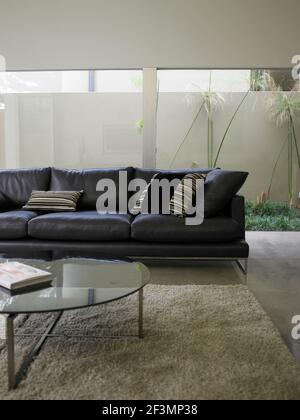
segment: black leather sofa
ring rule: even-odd
[[[206,218],[203,224],[196,226],[185,226],[184,219],[169,215],[160,215],[142,214],[134,217],[130,214],[107,214],[99,215],[96,210],[96,201],[100,193],[95,190],[99,179],[106,178],[113,179],[118,186],[119,170],[127,171],[128,181],[140,177],[148,183],[157,171],[168,178],[182,178],[192,170],[161,171],[127,167],[129,168],[103,169],[69,170],[54,168],[41,168],[0,171],[0,254],[25,253],[36,255],[41,252],[50,254],[52,258],[71,256],[114,258],[129,258],[158,260],[163,259],[190,260],[208,259],[236,261],[245,272],[245,265],[240,265],[240,260],[248,261],[249,247],[245,240],[244,205],[244,198],[236,195],[221,212],[214,217]],[[78,212],[44,213],[21,210],[29,198],[32,190],[83,190],[84,193],[78,204]],[[118,200],[124,189],[117,190]],[[210,172],[209,168],[198,172]]]

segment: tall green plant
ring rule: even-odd
[[[276,90],[277,88],[272,77],[269,74],[269,73],[263,70],[252,70],[249,83],[249,89],[248,89],[235,110],[232,117],[229,122],[226,128],[223,136],[219,145],[213,165],[213,167],[216,167],[220,156],[221,151],[226,139],[232,124],[234,121],[237,114],[249,95],[250,95],[252,91],[262,91],[267,89],[270,90]]]
[[[214,113],[217,109],[221,108],[224,103],[224,97],[220,94],[211,90],[212,83],[212,71],[210,71],[209,76],[209,83],[207,91],[201,92],[199,86],[195,84],[192,85],[200,92],[196,92],[199,98],[199,105],[191,123],[178,148],[169,166],[172,167],[179,153],[184,145],[198,118],[203,110],[207,118],[207,163],[210,168],[213,164],[213,156],[214,152],[213,147],[214,143],[213,142],[213,117]]]
[[[287,131],[287,136],[280,149],[275,161],[272,171],[268,192],[268,198],[270,194],[277,167],[283,152],[287,146],[287,166],[288,188],[288,196],[291,207],[293,203],[293,170],[294,156],[296,157],[298,168],[300,170],[300,156],[298,143],[296,135],[295,122],[300,113],[300,94],[293,92],[290,93],[278,92],[270,96],[269,101],[269,107],[271,116],[275,121],[278,127],[285,126]]]
[[[182,149],[188,137],[198,118],[204,106],[204,100],[202,100],[202,101],[196,112],[191,124],[188,129],[175,154],[170,164],[170,168],[172,167],[179,153]]]
[[[235,118],[238,112],[247,98],[250,92],[250,90],[248,90],[238,105],[231,119],[225,130],[224,134],[218,147],[215,159],[213,163],[212,167],[216,167],[219,159],[222,148],[227,137],[228,133]]]
[[[212,78],[212,72],[211,70],[209,81],[209,90],[206,92],[199,92],[201,102],[193,119],[171,162],[170,167],[173,165],[177,157],[189,135],[203,109],[206,111],[207,117],[207,162],[209,167],[217,167],[221,152],[232,125],[240,109],[251,92],[252,91],[257,90],[274,89],[274,82],[267,72],[263,71],[252,71],[249,83],[249,88],[242,98],[231,117],[222,137],[214,157],[213,142],[213,111],[223,103],[224,103],[224,98],[219,94],[211,90]]]
[[[224,97],[218,93],[212,91],[212,71],[210,71],[209,76],[209,87],[208,91],[201,94],[203,99],[204,107],[205,112],[206,110],[207,120],[207,162],[209,168],[213,166],[214,143],[213,142],[213,127],[214,123],[213,118],[214,111],[221,107],[224,102]]]

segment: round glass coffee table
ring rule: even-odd
[[[94,306],[114,301],[128,296],[134,293],[138,293],[138,327],[136,337],[143,338],[143,289],[150,279],[149,271],[145,265],[137,262],[106,260],[80,259],[73,258],[63,260],[51,261],[29,260],[16,260],[24,263],[50,272],[52,277],[48,278],[52,285],[36,290],[29,290],[24,293],[16,294],[0,288],[0,314],[6,315],[6,329],[8,372],[8,383],[9,389],[15,388],[25,374],[34,357],[36,357],[46,339],[51,337],[51,333],[64,311]],[[23,361],[17,373],[15,367],[15,338],[18,334],[14,334],[14,319],[20,314],[44,313],[54,312],[53,320],[44,333],[40,335],[38,341]],[[0,263],[9,260],[0,258]]]

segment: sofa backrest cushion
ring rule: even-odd
[[[213,169],[204,168],[206,169],[192,168],[172,170],[149,169],[135,168],[134,171],[135,174],[134,179],[142,179],[149,185],[154,176],[159,180],[166,179],[169,181],[176,179],[180,181],[189,174],[207,174]],[[148,212],[151,213],[151,186],[147,193],[147,198]],[[163,211],[162,206],[162,189],[159,192],[159,211],[160,215]],[[174,195],[175,191],[174,185],[172,186],[170,192],[170,201]],[[147,210],[146,206],[144,205],[143,211]]]
[[[33,168],[31,169],[0,170],[0,211],[3,211],[15,209],[19,209],[26,204],[30,197],[32,190],[49,190],[51,170],[50,168]]]
[[[121,170],[127,172],[127,184],[125,188],[121,188],[121,193],[125,193],[125,190],[127,190],[128,184],[131,180],[133,175],[133,168],[128,167],[126,168],[102,169],[86,169],[78,170],[66,169],[52,168],[50,190],[57,191],[78,191],[83,190],[83,194],[78,203],[78,210],[95,210],[98,197],[101,196],[101,192],[96,190],[97,184],[101,179],[109,179],[114,181],[116,186],[117,200],[117,206],[119,202],[119,174]]]
[[[244,184],[248,176],[248,172],[231,171],[227,170],[216,169],[212,171],[207,175],[205,183],[205,195],[204,199],[205,215],[206,218],[215,216],[217,214],[225,208]]]
[[[145,180],[148,184],[156,173],[158,174],[157,178],[160,179],[165,178],[171,181],[174,179],[182,180],[185,176],[192,173],[207,174],[212,171],[212,169],[206,168],[202,169],[198,168],[190,168],[184,169],[168,170],[154,169],[150,169],[134,168],[134,178],[139,178]]]

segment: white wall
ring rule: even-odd
[[[208,67],[212,68],[241,67],[289,67],[293,55],[299,53],[299,29],[300,0],[104,0],[0,0],[0,53],[6,58],[8,70],[123,68],[158,67]]]

